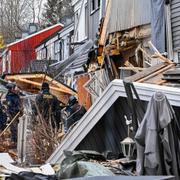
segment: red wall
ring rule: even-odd
[[[16,43],[13,43],[8,46],[9,53],[11,53],[11,73],[19,73],[22,68],[26,66],[29,62],[36,59],[35,47],[41,43],[42,41],[50,36],[61,29],[63,27],[60,25],[50,28],[47,28],[47,30],[40,31],[40,32],[31,36],[30,37]]]

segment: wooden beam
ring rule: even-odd
[[[100,36],[99,45],[104,45],[106,40],[107,33],[107,29],[110,17],[111,11],[111,0],[108,0],[108,4],[107,5],[105,17],[103,25],[102,31]]]
[[[119,69],[126,70],[135,70],[142,71],[148,68],[135,67],[119,67]]]
[[[52,84],[60,88],[65,91],[71,91],[72,93],[76,93],[72,90],[69,89],[71,88],[69,88],[55,80],[48,76],[46,76],[45,79],[46,80],[48,81],[50,85]]]
[[[167,66],[167,64],[163,63],[162,64],[158,64],[154,66],[147,68],[145,68],[147,69],[134,75],[129,77],[125,78],[125,80],[133,82],[137,81],[155,72]]]
[[[137,73],[139,72],[139,70],[134,68],[134,67],[129,61],[125,61],[124,65],[127,67],[133,68],[132,69],[133,71]]]
[[[40,83],[25,79],[21,78],[19,78],[15,80],[26,83],[31,84],[35,86],[41,87],[42,84]],[[73,94],[71,91],[64,91],[63,89],[54,87],[52,86],[50,86],[50,90],[54,90],[60,92],[68,94],[76,95],[75,91]]]
[[[161,85],[167,82],[166,80],[161,80],[155,84],[160,85]]]
[[[163,72],[171,68],[171,67],[175,66],[175,64],[171,64],[167,66],[149,75],[137,81],[138,82],[140,83],[145,81]]]
[[[16,75],[6,75],[5,79],[9,80],[13,80],[14,78],[18,79],[16,78],[43,78],[44,76],[44,74],[18,74]]]
[[[45,80],[49,81],[50,85],[51,83],[56,86],[58,87],[56,88],[60,88],[63,92],[72,92],[69,94],[76,94],[73,90],[69,90],[71,89],[69,88],[57,81],[52,79],[50,76],[46,75],[46,78],[45,75],[46,74],[18,74],[16,75],[8,75],[6,76],[6,80],[15,81],[21,79],[43,79],[45,77]],[[31,80],[29,81],[36,82],[32,80]]]

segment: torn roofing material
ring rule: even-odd
[[[48,162],[53,164],[62,162],[63,158],[64,158],[63,151],[63,150],[67,150],[67,149],[71,151],[73,150],[79,145],[92,129],[99,121],[102,117],[114,103],[119,97],[126,97],[126,94],[122,80],[113,80],[109,85],[103,93],[96,101],[88,111],[82,118],[74,128],[66,137],[64,140],[58,147],[50,157],[47,161]],[[180,107],[180,90],[177,88],[166,87],[157,85],[153,85],[142,83],[135,83],[137,82],[133,83],[136,89],[141,100],[145,101],[149,101],[154,92],[159,91],[163,92],[167,97],[171,104],[172,105]]]
[[[68,68],[74,63],[75,60],[77,64],[79,62],[79,58],[83,55],[87,53],[91,49],[93,45],[93,41],[91,40],[90,40],[88,41],[84,44],[80,46],[76,52],[72,54],[69,58],[57,63],[50,65],[50,69],[52,68],[56,71],[56,75],[54,79],[58,78],[58,76],[59,76]]]
[[[83,68],[83,65],[87,63],[89,51],[84,53],[83,54],[83,55],[75,59],[71,65],[65,69],[64,73],[65,71],[65,73],[69,71],[71,71],[75,70],[73,71]]]

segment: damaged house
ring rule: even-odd
[[[126,120],[133,120],[133,116],[137,115],[135,120],[139,119],[142,122],[149,106],[148,101],[153,102],[149,99],[156,96],[158,91],[164,93],[169,101],[178,120],[180,103],[179,94],[179,89],[165,86],[158,86],[166,83],[162,78],[162,73],[176,65],[169,60],[173,58],[177,62],[175,55],[177,51],[174,38],[169,42],[170,38],[174,37],[173,24],[173,8],[178,7],[178,3],[174,1],[141,1],[115,0],[108,0],[107,5],[105,18],[99,30],[100,32],[98,54],[98,63],[108,71],[110,80],[123,77],[119,71],[128,68],[132,71],[129,75],[137,73],[137,74],[125,80],[136,81],[140,83],[133,83],[137,91],[130,95],[124,87],[123,81],[119,80],[112,81],[102,94],[97,98],[95,102],[88,111],[69,134],[65,138],[47,161],[53,164],[62,162],[64,158],[64,151],[83,150],[93,150],[102,153],[107,157],[117,159],[122,157],[123,150],[121,144],[128,135],[128,130]],[[163,53],[167,51],[169,59],[159,56],[155,58],[151,58],[152,51]],[[146,74],[138,72],[145,68],[148,69]],[[175,149],[177,158],[179,162],[179,149]],[[171,122],[179,124],[179,122],[170,118]],[[158,26],[156,23],[158,17],[161,17]],[[138,126],[132,125],[136,133]],[[152,116],[157,116],[156,112],[152,112]],[[160,63],[163,58],[166,63]],[[159,85],[152,85],[157,81]],[[161,120],[161,113],[157,120]],[[165,74],[167,79],[169,74]],[[175,175],[179,175],[176,170]],[[147,154],[152,152],[148,150]],[[156,78],[159,73],[158,80]],[[175,140],[177,137],[175,133]],[[159,112],[163,111],[162,108]],[[93,92],[95,92],[94,87]]]
[[[72,129],[65,134],[58,131],[55,137],[52,133],[52,141],[57,140],[51,151],[55,149],[46,162],[52,164],[58,164],[62,163],[62,170],[69,163],[71,165],[79,161],[76,151],[90,153],[95,151],[102,155],[108,164],[111,160],[119,165],[115,168],[128,175],[174,175],[178,180],[180,176],[180,160],[179,149],[180,139],[179,135],[180,127],[179,118],[180,98],[179,81],[180,73],[179,69],[173,61],[178,62],[177,56],[178,52],[178,20],[177,22],[179,2],[175,0],[170,1],[156,0],[93,0],[89,1],[83,0],[73,0],[72,3],[74,7],[75,17],[75,22],[41,42],[36,48],[37,57],[40,61],[47,60],[55,60],[55,62],[48,65],[46,70],[53,70],[54,73],[52,78],[45,74],[46,80],[52,82],[50,89],[55,90],[60,86],[63,93],[73,94],[78,97],[78,101],[88,110],[84,116],[74,124]],[[20,151],[22,161],[27,154],[23,143],[24,139],[24,131],[27,127],[26,121],[30,118],[31,112],[27,112],[21,124],[19,151]],[[18,75],[16,81],[20,80],[26,82],[29,88],[29,79],[26,80]],[[72,155],[75,150],[75,155],[70,162],[67,157]],[[72,88],[70,88],[56,80],[61,80]],[[41,80],[36,77],[34,79],[41,81],[44,76],[40,74]],[[69,166],[66,171],[71,175]],[[101,19],[104,13],[106,18]],[[25,110],[29,111],[29,105]],[[99,32],[96,35],[96,28]],[[106,5],[106,14],[104,9]],[[138,145],[135,149],[135,143]],[[100,25],[97,24],[99,19]],[[39,82],[35,84],[39,86]],[[9,79],[14,77],[9,76]],[[136,163],[139,164],[136,168]],[[134,167],[129,168],[129,165]],[[139,172],[138,167],[141,167]]]
[[[179,12],[178,8],[179,6],[179,2],[175,0],[169,1],[151,1],[145,0],[140,1],[134,0],[133,1],[127,0],[128,1],[123,0],[119,1],[117,0],[113,1],[109,0],[107,4],[106,12],[104,21],[100,29],[99,47],[98,58],[98,62],[103,66],[104,62],[108,69],[111,79],[128,76],[143,70],[142,68],[146,68],[154,65],[160,62],[157,58],[152,58],[151,55],[154,51],[158,50],[161,54],[167,52],[167,57],[175,62],[179,62],[177,57],[178,53],[179,41],[179,27],[178,22]],[[103,57],[101,56],[103,51]]]

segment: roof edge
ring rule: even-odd
[[[9,44],[7,44],[7,48],[14,45],[15,44],[23,41],[32,37],[41,33],[49,30],[58,26],[61,26],[63,29],[64,25],[60,23],[54,25],[39,31],[33,34],[19,40],[11,43]]]

